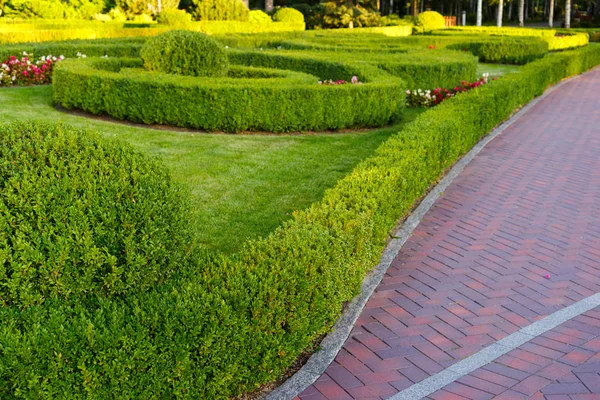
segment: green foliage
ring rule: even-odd
[[[184,10],[172,9],[166,9],[157,15],[157,23],[165,25],[175,27],[182,28],[190,26],[191,22],[191,15]]]
[[[249,10],[243,2],[242,0],[193,0],[193,6],[191,12],[196,20],[207,21],[247,21],[249,17]]]
[[[129,19],[133,19],[135,16],[144,15],[153,15],[158,14],[158,0],[115,0],[116,7],[123,11]],[[171,9],[175,9],[178,7],[180,0],[161,0],[161,10]]]
[[[480,27],[468,26],[462,26],[460,27],[455,27],[449,28],[443,31],[444,34],[466,34],[464,33],[474,34],[481,33],[494,35],[515,36],[529,36],[549,38],[553,38],[556,34],[556,30],[552,29],[519,28],[513,27],[504,27],[500,28],[492,26],[484,26]]]
[[[565,34],[548,39],[548,46],[550,51],[565,50],[585,46],[587,46],[590,40],[590,36],[586,33],[578,33],[574,34]]]
[[[93,297],[85,301],[50,301],[22,312],[12,307],[0,307],[0,398],[45,398],[84,397],[107,398],[191,398],[226,399],[254,389],[263,383],[277,379],[318,336],[330,330],[345,303],[356,294],[367,271],[376,264],[387,237],[401,215],[405,215],[441,174],[494,127],[550,85],[600,64],[600,48],[590,46],[576,51],[553,54],[522,67],[520,71],[456,97],[422,114],[382,145],[375,154],[362,162],[314,205],[300,212],[267,238],[249,243],[240,254],[232,256],[198,257],[196,262],[164,284],[142,293],[130,292],[123,296],[106,299]]]
[[[420,13],[417,17],[417,26],[421,27],[423,31],[427,32],[432,30],[443,29],[445,26],[445,21],[443,16],[437,12],[433,11],[427,11]]]
[[[462,50],[468,50],[479,57],[480,62],[496,63],[513,64],[522,65],[545,56],[548,52],[548,43],[541,38],[531,37],[525,38],[502,38],[494,40],[474,41],[466,42],[452,45],[447,48]]]
[[[144,67],[149,70],[171,74],[211,77],[226,76],[229,64],[225,50],[222,45],[212,38],[202,33],[182,30],[173,30],[147,40],[140,52],[141,57],[144,61]]]
[[[289,71],[279,71],[276,77],[266,79],[262,77],[242,78],[238,71],[227,78],[200,78],[158,74],[130,68],[140,66],[140,62],[123,65],[123,60],[67,60],[60,63],[53,76],[54,99],[67,108],[77,108],[97,114],[105,113],[114,117],[138,122],[173,125],[210,130],[238,131],[257,130],[281,132],[337,129],[354,126],[359,127],[380,126],[398,118],[404,105],[404,84],[399,80],[383,80],[387,75],[365,64],[347,64],[328,61],[326,57],[309,58],[263,52],[240,52],[233,56],[236,64],[295,70],[305,73],[300,74]],[[322,86],[316,82],[320,79],[351,79],[354,74],[365,84],[356,85]],[[152,102],[140,101],[140,94],[152,97]],[[317,77],[306,73],[320,73]]]
[[[269,23],[274,22],[268,14],[261,10],[251,10],[249,13],[249,22],[258,23]]]
[[[0,225],[0,306],[14,305],[24,307],[43,303],[46,299],[77,297],[93,293],[105,295],[121,294],[133,288],[147,288],[163,280],[178,269],[189,249],[191,236],[189,229],[189,206],[160,163],[147,159],[126,146],[83,131],[75,131],[61,126],[25,124],[0,126]]]
[[[273,15],[273,21],[277,22],[286,23],[297,24],[304,23],[304,15],[299,11],[293,8],[279,8]]]
[[[307,23],[312,28],[324,29],[341,28],[349,28],[351,25],[356,28],[364,27],[379,26],[380,15],[365,8],[356,6],[352,3],[345,3],[339,4],[334,1],[332,2],[325,2],[313,8],[312,14],[309,18]]]
[[[24,51],[31,55],[37,56],[52,55],[56,56],[63,55],[66,57],[76,57],[77,53],[81,53],[85,54],[89,57],[100,57],[104,56],[115,57],[139,57],[140,50],[146,39],[144,38],[126,38],[122,39],[75,40],[73,41],[50,42],[23,44],[12,44],[0,46],[0,59],[5,60],[12,55],[19,55]]]
[[[94,15],[102,12],[105,8],[105,4],[104,0],[68,0],[64,1],[58,0],[7,0],[2,8],[2,15],[7,17],[18,18],[72,19],[76,18],[81,19],[92,19]]]

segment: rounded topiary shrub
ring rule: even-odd
[[[149,39],[141,49],[140,54],[144,62],[144,66],[147,70],[176,74],[198,76],[221,77],[227,74],[229,62],[224,48],[214,39],[202,33],[182,30],[173,30]]]
[[[273,21],[285,23],[296,24],[300,24],[305,23],[304,16],[301,12],[293,8],[280,8],[274,13],[273,17]]]
[[[161,24],[174,27],[185,27],[190,25],[192,16],[184,10],[172,9],[166,9],[161,12],[156,18],[158,23]]]
[[[268,14],[261,10],[251,10],[249,13],[249,19],[247,19],[251,22],[258,23],[271,23],[272,21],[271,17]]]
[[[0,306],[13,305],[24,307],[42,303],[46,299],[96,294],[106,296],[121,294],[133,288],[143,289],[162,281],[181,266],[191,248],[190,215],[188,197],[171,179],[161,163],[140,154],[127,145],[101,137],[95,133],[59,125],[41,124],[0,124]]]
[[[433,11],[427,11],[420,13],[417,17],[417,25],[421,27],[424,31],[428,31],[445,28],[445,22],[444,18],[440,13]]]

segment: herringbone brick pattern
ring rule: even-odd
[[[455,399],[485,399],[516,400],[526,399],[585,400],[600,399],[600,307],[573,319],[558,327],[538,337],[521,347],[499,358],[494,362],[460,379],[429,396],[430,400]]]
[[[359,318],[350,336],[334,362],[317,382],[298,397],[302,400],[333,399],[376,399],[388,397],[544,316],[600,291],[600,109],[597,105],[600,91],[600,69],[560,87],[536,105],[487,146],[453,183],[424,218],[395,260]],[[535,341],[516,351],[523,357],[511,355],[502,360],[514,366],[519,365],[532,370],[505,377],[496,390],[515,381],[532,390],[551,378],[535,375],[540,356],[547,360],[569,359],[584,362],[581,350],[566,353]],[[480,397],[474,386],[470,387],[473,400]],[[449,399],[467,394],[457,390]],[[471,382],[484,378],[473,376]],[[489,399],[490,392],[480,395]]]

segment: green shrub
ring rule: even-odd
[[[586,33],[577,33],[575,34],[565,34],[548,39],[549,50],[552,51],[565,50],[584,46],[588,45],[590,40],[590,36]]]
[[[191,243],[189,227],[189,206],[160,163],[146,158],[124,145],[103,139],[88,132],[51,125],[15,124],[0,127],[0,175],[2,183],[0,193],[0,250],[2,265],[0,272],[0,306],[13,305],[24,307],[42,303],[47,299],[77,297],[93,293],[108,295],[123,293],[133,288],[146,288],[163,280],[179,268]]]
[[[216,40],[202,33],[182,30],[173,30],[147,40],[140,52],[145,68],[152,71],[174,74],[213,77],[226,76],[229,64],[225,50]]]
[[[552,29],[519,28],[513,27],[505,27],[499,28],[491,26],[473,27],[475,26],[463,26],[459,27],[454,27],[443,30],[443,34],[463,34],[468,33],[472,34],[477,33],[481,33],[493,35],[512,36],[528,36],[549,38],[553,38],[556,34],[556,30]]]
[[[166,9],[157,15],[157,23],[165,25],[175,27],[186,27],[190,26],[191,22],[191,15],[184,10],[172,9]]]
[[[249,17],[249,11],[245,4],[240,0],[193,0],[192,14],[196,20],[207,21],[247,21]]]
[[[256,130],[280,132],[337,129],[355,126],[360,127],[381,126],[399,118],[404,106],[404,85],[402,81],[390,79],[388,75],[364,63],[346,64],[316,57],[312,58],[261,52],[239,52],[234,56],[236,64],[292,70],[303,72],[279,71],[277,78],[239,78],[239,72],[228,78],[203,78],[158,74],[130,68],[142,63],[123,65],[123,59],[94,60],[90,58],[83,60],[66,60],[57,65],[53,78],[54,100],[69,109],[76,108],[97,114],[107,114],[116,118],[145,123],[167,124],[213,131],[218,130],[233,132],[248,130]],[[365,83],[358,85],[321,86],[316,82],[320,79],[350,80],[354,74]],[[140,102],[140,93],[153,100]],[[316,76],[306,74],[311,72],[321,74]]]
[[[0,398],[131,398],[184,398],[227,399],[255,389],[264,383],[276,380],[320,335],[329,331],[345,304],[356,294],[367,271],[377,263],[388,236],[400,217],[407,214],[439,176],[494,127],[552,84],[600,64],[600,48],[590,46],[581,50],[552,54],[524,66],[520,71],[463,94],[427,111],[392,137],[308,209],[294,213],[294,217],[267,238],[248,243],[240,254],[231,256],[197,257],[197,262],[164,284],[143,293],[130,292],[121,297],[106,299],[93,297],[84,302],[50,300],[40,307],[32,307],[24,312],[12,307],[0,307]]]
[[[5,60],[12,55],[19,55],[25,52],[36,57],[41,56],[52,55],[56,56],[63,55],[66,57],[75,57],[79,52],[85,54],[89,57],[100,57],[104,56],[115,57],[140,57],[140,50],[147,38],[141,38],[106,39],[90,40],[82,40],[20,44],[16,44],[0,45],[0,60]]]
[[[284,23],[297,24],[304,23],[304,15],[299,11],[293,8],[279,8],[273,15],[273,21],[278,22]]]
[[[445,21],[443,16],[437,12],[433,11],[426,11],[421,13],[417,17],[417,25],[422,28],[422,30],[426,32],[439,29],[443,29],[445,26]]]
[[[258,23],[269,23],[273,22],[271,18],[268,14],[261,10],[251,10],[249,13],[249,22]]]
[[[129,19],[134,19],[135,16],[142,15],[153,15],[158,13],[158,4],[159,0],[114,0],[116,7],[124,12]],[[160,0],[162,10],[171,9],[175,9],[178,7],[180,0]]]
[[[513,64],[522,65],[542,57],[548,53],[548,43],[540,37],[527,37],[525,38],[500,38],[492,40],[476,41],[471,41],[455,44],[448,46],[449,49],[464,50],[468,50],[479,58],[480,62]]]

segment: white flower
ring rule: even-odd
[[[64,60],[66,58],[62,55],[60,55],[59,58],[60,60]]]
[[[12,81],[15,81],[16,77],[17,76],[12,76]]]
[[[23,56],[27,56],[28,55],[27,52],[23,51]]]
[[[225,46],[225,49],[228,49],[229,47],[230,46]]]
[[[56,57],[52,57],[52,60],[55,61],[58,59]]]

